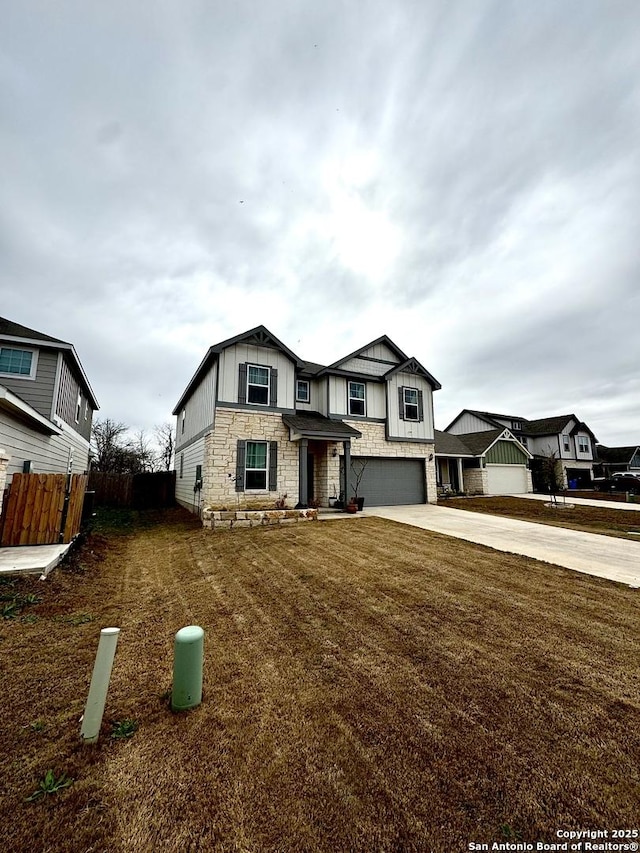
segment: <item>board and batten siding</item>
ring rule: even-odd
[[[285,354],[273,349],[240,343],[223,350],[219,356],[219,366],[218,401],[231,404],[238,403],[238,387],[239,365],[245,363],[274,368],[278,371],[277,408],[293,410],[295,406],[295,365]]]
[[[70,448],[73,452],[72,473],[84,473],[88,468],[89,445],[69,427],[63,427],[63,435],[46,435],[30,428],[23,423],[15,420],[5,412],[0,411],[0,446],[10,458],[8,469],[9,478],[16,472],[22,472],[24,461],[31,460],[33,473],[67,473]]]
[[[366,398],[365,417],[375,419],[386,419],[386,392],[385,385],[377,382],[365,382],[365,392]],[[329,376],[329,414],[333,415],[348,416],[348,384],[351,380],[341,377]],[[352,381],[362,381],[357,378]]]
[[[326,385],[320,382],[316,382],[313,380],[305,379],[302,381],[307,381],[309,384],[309,392],[310,402],[306,403],[301,401],[295,400],[295,409],[302,411],[313,411],[318,412],[322,403],[321,392],[324,387],[324,406],[326,410]],[[297,382],[297,379],[293,381]]]
[[[446,431],[452,434],[458,435],[492,430],[494,427],[482,419],[470,413],[466,412]]]
[[[508,441],[498,440],[488,451],[485,458],[488,464],[502,464],[524,465],[528,458],[518,446],[512,441]]]
[[[194,492],[194,486],[196,479],[196,465],[203,465],[204,455],[205,437],[203,436],[186,447],[182,450],[177,450],[175,459],[176,477],[176,487],[175,494],[176,500],[179,504],[192,512],[199,512],[201,501],[202,492]]]
[[[32,350],[37,353],[37,364],[36,375],[34,379],[23,377],[3,375],[0,379],[0,383],[17,395],[47,419],[51,419],[58,358],[58,353],[48,349],[38,349],[26,344],[16,343],[10,341],[0,342],[4,346],[17,349]]]
[[[423,377],[413,373],[398,373],[390,377],[387,383],[387,392],[389,413],[388,418],[388,433],[390,438],[406,438],[433,441],[435,436],[434,429],[432,388]],[[400,403],[399,390],[403,387],[414,388],[422,392],[422,421],[411,421],[403,420],[400,416]]]
[[[176,450],[188,443],[201,432],[213,426],[215,417],[215,400],[218,366],[215,362],[210,368],[187,401],[184,407],[177,415],[176,432]],[[183,433],[183,412],[185,412]]]
[[[72,371],[65,357],[60,353],[58,359],[60,365],[58,377],[58,390],[55,408],[55,414],[85,439],[90,441],[91,433],[91,427],[93,410],[90,403],[87,410],[87,397],[80,383]],[[80,409],[78,421],[76,421],[76,415],[78,411],[78,394],[80,394]]]

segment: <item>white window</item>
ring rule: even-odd
[[[590,449],[589,445],[589,441],[588,437],[584,436],[578,436],[578,446],[579,452],[584,453],[588,453]]]
[[[418,390],[413,388],[403,388],[404,418],[406,420],[419,421]]]
[[[82,400],[81,393],[82,392],[78,391],[77,397],[75,417],[75,422],[77,423],[79,422],[82,409]]]
[[[37,360],[36,352],[32,350],[18,349],[6,347],[0,347],[0,374],[4,375],[31,379],[35,379]]]
[[[89,408],[89,404],[88,399],[85,399],[84,415],[84,419],[87,420],[88,418]]]
[[[512,421],[512,429],[518,431],[522,429],[522,423],[519,421]]]
[[[247,403],[263,405],[269,405],[270,368],[252,365],[248,365],[247,374],[247,393],[246,397]]]
[[[348,405],[348,410],[350,415],[363,416],[365,415],[365,405],[366,401],[365,394],[365,384],[358,382],[348,382],[348,389],[349,396]]]
[[[247,441],[246,446],[245,471],[245,490],[267,490],[267,475],[268,471],[267,462],[267,448],[268,446],[266,441]]]
[[[181,415],[181,434],[185,434],[186,413],[186,409],[183,409]]]
[[[568,435],[564,435],[562,436],[563,440],[563,447],[564,451],[570,451],[570,439]]]
[[[310,397],[309,382],[305,380],[297,380],[296,385],[296,400],[300,402],[304,402],[308,403],[310,401]]]
[[[524,447],[527,448],[528,448],[528,440],[526,436],[523,436],[519,437],[519,440]]]

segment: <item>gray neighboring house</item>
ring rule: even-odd
[[[594,466],[598,475],[605,476],[610,476],[615,473],[623,472],[627,472],[640,475],[640,446],[609,447],[599,444],[596,446],[597,462]]]
[[[561,466],[563,482],[559,485],[566,487],[572,484],[587,488],[591,486],[596,449],[596,437],[586,424],[578,419],[575,414],[570,414],[538,419],[528,419],[520,416],[506,415],[465,409],[447,426],[445,432],[456,435],[468,445],[471,436],[497,430],[506,430],[530,455],[529,467],[531,474],[531,486],[538,491],[546,491],[541,469],[542,459],[552,451],[557,454]],[[486,493],[500,494],[495,489],[500,483],[492,483],[489,476]],[[531,487],[514,489],[513,493],[531,491]],[[516,475],[512,475],[513,484],[516,485]]]
[[[498,427],[467,434],[456,434],[435,430],[435,440],[438,490],[442,493],[463,491],[472,494],[518,494],[532,491],[531,473],[528,466],[533,456],[522,443],[509,429]]]
[[[15,472],[52,473],[82,473],[88,471],[92,419],[98,403],[75,350],[72,344],[0,317],[0,503],[5,485]]]
[[[195,513],[208,506],[234,506],[241,501],[270,503],[286,494],[288,505],[306,506],[313,500],[326,507],[334,495],[353,493],[353,470],[365,465],[359,493],[369,505],[435,502],[437,498],[434,450],[433,392],[441,386],[415,358],[408,357],[385,335],[327,366],[302,360],[264,327],[260,326],[211,347],[182,394],[172,414],[177,416],[176,445],[176,500]]]

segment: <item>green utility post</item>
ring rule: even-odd
[[[174,654],[173,683],[171,705],[172,711],[181,711],[195,707],[201,703],[202,698],[204,630],[200,626],[192,625],[181,629],[175,634]]]

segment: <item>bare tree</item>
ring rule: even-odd
[[[554,504],[557,504],[557,495],[562,479],[562,470],[559,455],[556,451],[549,448],[548,453],[542,457],[541,471],[544,482],[549,492],[551,500]]]
[[[159,450],[159,462],[162,469],[168,471],[172,470],[175,447],[175,438],[172,424],[166,422],[154,427],[155,440]]]
[[[93,467],[98,470],[106,472],[122,470],[125,451],[128,444],[124,437],[129,428],[123,423],[108,419],[96,419],[92,426],[92,437],[96,452],[93,461]]]
[[[137,459],[138,472],[142,473],[156,471],[158,467],[158,457],[144,429],[140,429],[135,435],[132,448]]]

